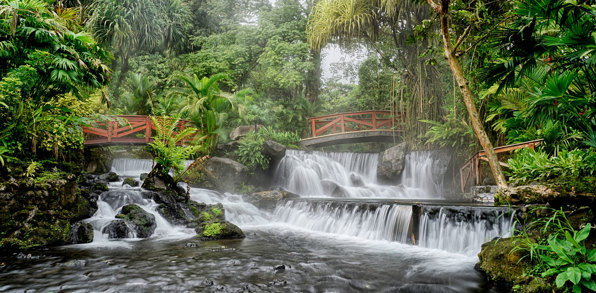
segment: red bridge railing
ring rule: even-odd
[[[469,180],[471,179],[475,179],[475,184],[480,185],[482,181],[481,161],[488,161],[486,156],[486,152],[483,150],[477,153],[464,164],[460,169],[460,177],[461,191],[464,192]],[[534,150],[535,146],[543,142],[543,139],[539,139],[537,140],[529,141],[505,146],[495,147],[494,150],[496,154],[507,152],[523,148],[529,148]],[[498,163],[505,167],[509,167],[506,163],[500,162]],[[467,175],[465,174],[466,169],[468,169]]]
[[[401,113],[392,113],[389,111],[362,111],[364,112],[342,113],[322,116],[309,118],[309,122],[311,129],[312,137],[332,134],[361,131],[374,130],[392,130],[401,131],[402,129],[400,122],[401,120]]]
[[[153,141],[156,129],[150,117],[141,115],[120,115],[116,116],[112,116],[106,121],[95,121],[91,127],[83,127],[83,132],[85,140],[83,144],[88,145],[117,144],[145,144]],[[186,128],[189,121],[183,120],[179,120],[177,127],[180,131]],[[182,144],[192,141],[192,136],[180,142]],[[156,119],[164,119],[159,117]]]

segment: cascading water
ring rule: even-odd
[[[434,162],[430,152],[418,152],[409,154],[406,158],[405,167],[401,181],[391,185],[381,185],[377,180],[377,167],[379,158],[377,153],[343,153],[309,152],[289,150],[279,164],[276,171],[276,181],[281,187],[304,197],[329,197],[362,198],[396,198],[406,199],[418,198],[433,199],[440,198],[440,190],[443,181],[436,179],[434,174],[442,172],[433,169]]]
[[[419,245],[428,248],[436,248],[448,251],[474,255],[478,253],[482,244],[496,237],[509,237],[512,230],[514,212],[505,208],[467,207],[441,207],[423,206],[421,210],[419,229]]]
[[[412,212],[411,206],[405,206],[386,204],[371,205],[361,204],[348,204],[329,202],[288,201],[284,204],[278,205],[274,213],[274,219],[277,221],[292,224],[308,230],[353,236],[370,240],[385,240],[406,243]]]

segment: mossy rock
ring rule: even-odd
[[[525,185],[499,189],[495,195],[495,205],[524,204],[548,204],[552,207],[558,207],[573,203],[577,205],[593,206],[596,205],[596,190],[589,192],[579,192],[572,186],[570,187],[565,184],[553,184],[551,183],[547,184]]]
[[[524,256],[522,252],[513,248],[520,245],[518,238],[498,238],[484,244],[478,256],[479,260],[477,267],[480,271],[484,273],[488,281],[499,287],[505,287],[510,288],[516,292],[532,293],[547,292],[552,292],[552,285],[540,278],[529,276],[525,276],[524,272],[534,265],[527,258],[522,260]]]
[[[122,185],[128,185],[132,187],[137,187],[139,186],[139,182],[138,181],[134,179],[129,177],[130,178],[125,178]]]
[[[245,235],[241,229],[237,226],[229,222],[224,220],[225,221],[212,221],[208,224],[199,226],[195,230],[197,233],[197,237],[203,241],[207,241],[225,239],[238,239],[245,238]]]
[[[137,237],[142,238],[146,238],[151,236],[155,230],[156,227],[155,216],[147,212],[137,205],[135,204],[130,204],[122,207],[120,214],[115,217],[123,219],[131,223],[134,228]]]

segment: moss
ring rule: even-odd
[[[219,222],[215,222],[205,226],[205,228],[203,232],[203,236],[208,237],[216,237],[220,235],[222,231],[221,225]]]
[[[218,208],[215,207],[211,209],[211,212],[216,216],[214,217],[218,217],[223,214],[222,210]]]
[[[210,221],[213,217],[212,215],[207,212],[202,212],[200,216],[200,221],[202,222],[206,222]]]

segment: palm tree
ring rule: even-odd
[[[154,90],[155,82],[151,81],[148,77],[138,73],[134,74],[130,74],[126,81],[125,88],[126,92],[122,97],[122,105],[125,110],[126,114],[149,115],[153,114],[156,105],[154,97]]]
[[[193,76],[181,76],[180,79],[186,83],[186,87],[173,90],[168,96],[171,97],[181,96],[185,98],[183,105],[182,111],[203,133],[206,137],[209,148],[213,148],[216,145],[218,137],[221,133],[220,127],[227,116],[227,111],[233,107],[230,98],[222,94],[217,84],[218,81],[228,77],[224,74],[217,74],[210,77],[199,78],[195,73]]]

